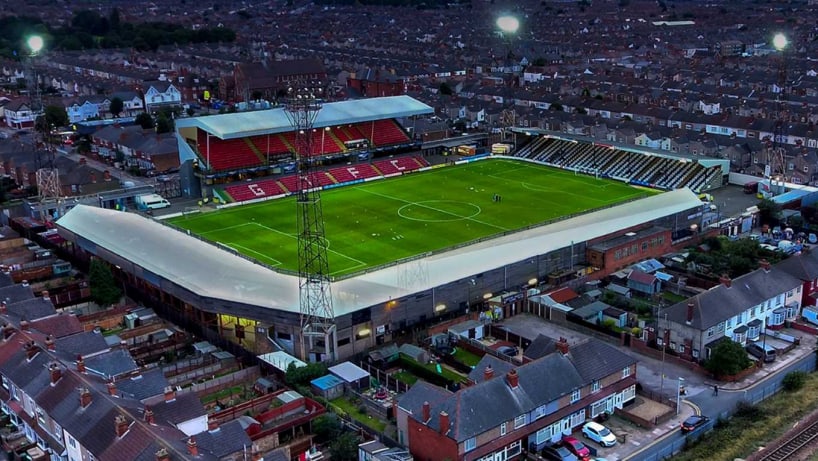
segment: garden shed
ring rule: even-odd
[[[370,387],[370,373],[364,370],[352,363],[347,361],[329,368],[328,371],[332,374],[344,381],[346,385],[350,386],[354,390],[361,391]]]
[[[315,394],[323,397],[328,400],[332,400],[343,396],[345,382],[340,378],[332,374],[329,374],[315,379],[310,382],[311,388]]]
[[[429,353],[425,350],[417,346],[410,344],[402,344],[399,349],[401,354],[403,354],[407,356],[421,364],[425,364],[429,362],[430,358]]]

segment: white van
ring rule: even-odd
[[[170,202],[166,199],[157,194],[149,194],[145,195],[135,196],[135,203],[139,209],[146,209],[150,210],[161,209],[166,208],[171,206]]]

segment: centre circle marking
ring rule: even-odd
[[[398,210],[398,215],[405,219],[421,222],[435,223],[442,222],[451,222],[470,219],[479,215],[482,211],[481,207],[472,203],[450,200],[430,200],[426,201],[414,202],[401,206]],[[416,218],[408,215],[409,211],[408,209],[413,206],[419,206],[440,213],[454,215],[450,218],[446,219],[434,219]],[[466,216],[461,216],[443,209],[436,208],[433,204],[445,204],[448,203],[454,203],[467,205],[473,209],[473,213]]]

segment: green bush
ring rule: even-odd
[[[745,400],[740,400],[736,405],[736,410],[734,416],[737,418],[742,418],[752,420],[762,420],[765,416],[763,410],[758,406],[751,403]]]
[[[807,376],[806,372],[800,371],[794,371],[786,374],[782,381],[782,385],[784,390],[790,392],[795,391],[800,389],[804,386]]]

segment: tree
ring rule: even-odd
[[[807,376],[806,372],[802,371],[793,371],[786,374],[783,379],[782,384],[783,389],[790,392],[795,391],[801,389],[805,385]]]
[[[712,350],[710,359],[705,362],[704,366],[708,371],[717,376],[729,376],[737,374],[750,366],[751,362],[746,352],[740,343],[727,339],[722,341]]]
[[[89,277],[89,281],[92,301],[102,306],[105,306],[117,303],[121,297],[121,291],[118,287],[109,266],[99,260],[95,259],[90,262]]]
[[[49,105],[44,108],[44,116],[40,117],[43,121],[37,121],[43,126],[38,126],[36,130],[43,132],[50,131],[50,127],[60,127],[68,125],[69,122],[67,114],[63,107],[53,105]]]
[[[148,113],[144,112],[136,116],[135,122],[140,125],[144,129],[150,129],[154,127],[154,122],[152,117]]]
[[[312,432],[315,434],[317,443],[325,443],[335,439],[341,434],[342,430],[341,423],[336,415],[332,413],[328,413],[319,417],[312,421]]]
[[[173,121],[169,118],[163,113],[160,113],[156,119],[156,132],[161,134],[162,133],[168,133],[172,131],[174,126]]]
[[[118,97],[115,97],[111,99],[109,110],[114,117],[118,117],[124,109],[124,103],[122,99]]]
[[[761,223],[772,225],[777,224],[780,218],[781,210],[781,206],[769,199],[763,199],[758,204],[760,219]]]
[[[294,363],[291,363],[288,367],[285,376],[285,381],[289,386],[304,385],[308,385],[310,381],[319,377],[324,376],[327,372],[327,365],[323,363],[318,362],[316,363],[309,363],[302,367],[296,367]]]
[[[349,432],[345,432],[336,438],[330,445],[331,460],[346,461],[354,461],[358,459],[357,457],[358,445],[360,442],[358,436]]]
[[[444,81],[443,83],[442,81],[439,87],[439,90],[442,95],[446,95],[449,96],[453,94],[453,91],[451,87],[448,83]]]

